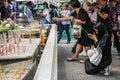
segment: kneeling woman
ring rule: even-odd
[[[99,65],[98,66],[94,66],[93,64],[94,69],[92,70],[93,72],[94,73],[90,72],[93,74],[99,72],[100,72],[100,71],[105,69],[105,71],[104,75],[109,75],[111,70],[110,67],[112,61],[111,54],[111,41],[110,36],[109,36],[107,31],[106,26],[105,27],[102,23],[98,23],[95,27],[95,29],[94,27],[95,33],[93,34],[88,34],[88,37],[93,40],[94,40],[95,46],[97,46],[99,42],[100,45],[99,46],[101,47],[102,51],[102,59]],[[86,59],[85,63],[87,61]]]

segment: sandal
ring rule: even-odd
[[[74,58],[76,59],[72,58],[74,59],[70,58],[66,58],[67,61],[78,61],[78,58]]]
[[[81,59],[80,61],[79,59],[80,63],[84,63],[85,61]]]

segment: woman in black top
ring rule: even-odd
[[[55,6],[51,4],[50,7],[51,9],[49,13],[50,15],[50,19],[51,23],[53,20],[51,20],[55,17],[59,17],[58,11],[57,11]]]
[[[108,32],[106,26],[101,23],[99,23],[94,27],[96,28],[94,28],[96,33],[92,34],[88,34],[88,37],[94,41],[95,46],[97,46],[99,42],[99,46],[101,47],[102,51],[102,59],[99,65],[97,66],[91,65],[95,68],[91,69],[91,72],[87,73],[89,74],[94,74],[104,69],[105,69],[105,71],[104,75],[109,75],[111,70],[109,66],[110,66],[112,61],[111,52],[111,39],[109,34],[108,36]],[[90,61],[89,60],[88,58],[85,62],[86,65],[86,62]]]
[[[82,29],[81,37],[79,38],[77,42],[77,46],[75,52],[75,54],[71,57],[66,59],[69,61],[71,61],[78,60],[78,56],[79,54],[82,50],[83,46],[84,46],[86,51],[90,49],[90,47],[92,44],[93,43],[91,39],[88,38],[87,33],[92,33],[93,31],[92,26],[93,26],[87,13],[83,8],[81,8],[80,2],[77,0],[71,0],[70,3],[71,7],[72,6],[75,11],[72,15],[73,17],[72,16],[72,21],[80,25],[82,25],[82,28],[84,28],[84,30]]]
[[[112,27],[112,23],[110,17],[110,9],[107,5],[107,0],[99,0],[99,4],[100,6],[95,8],[95,10],[97,13],[97,23],[100,22],[104,24],[107,28],[108,32],[111,38]]]
[[[2,20],[9,18],[13,19],[13,16],[17,13],[15,12],[11,12],[11,8],[7,1],[6,0],[2,0],[4,1],[1,1],[2,6],[0,8],[1,16]]]

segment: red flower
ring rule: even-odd
[[[5,21],[2,21],[4,22],[1,24],[5,25],[9,22]]]
[[[15,25],[15,22],[14,21],[10,21],[10,25],[13,26]]]

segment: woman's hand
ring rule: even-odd
[[[119,38],[120,36],[120,32],[118,30],[117,35]]]
[[[73,21],[74,21],[74,17],[72,16],[70,16],[70,20]]]
[[[80,24],[81,22],[82,21],[78,19],[74,19],[75,22]]]
[[[100,9],[97,7],[96,7],[93,9],[97,12],[100,12]]]
[[[36,11],[36,14],[39,14],[39,11]]]
[[[117,30],[117,25],[116,23],[113,27],[113,30]]]
[[[83,21],[79,19],[76,19],[74,18],[73,22],[75,22],[79,24],[85,24],[86,22],[87,21]]]
[[[38,11],[36,11],[36,14],[39,15],[41,13]]]
[[[87,34],[89,38],[95,41],[95,43],[99,41],[98,40],[94,32],[94,34],[87,33],[89,34]]]
[[[59,21],[59,18],[55,17],[54,16],[53,21]]]

